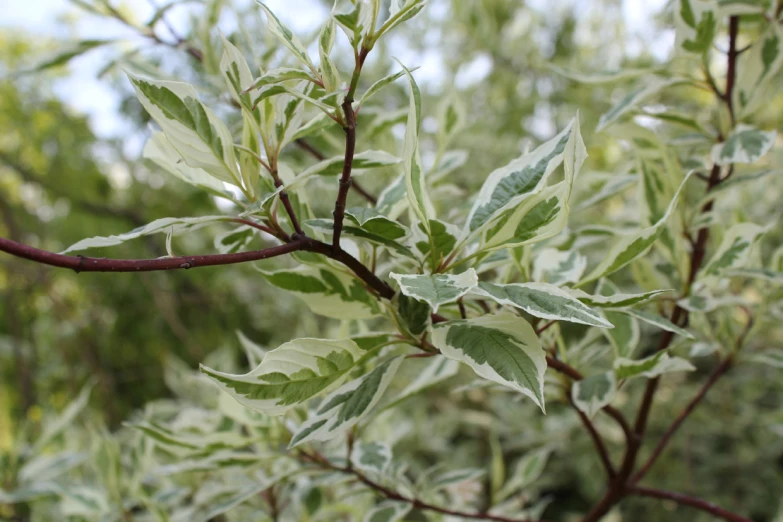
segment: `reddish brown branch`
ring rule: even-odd
[[[679,493],[651,488],[635,486],[627,490],[629,494],[673,501],[679,504],[695,508],[713,515],[729,522],[752,522],[752,520],[731,512],[705,500]]]
[[[669,427],[659,441],[646,462],[634,476],[630,479],[630,483],[634,484],[640,481],[652,467],[663,451],[669,441],[682,424],[704,398],[707,393],[720,377],[727,372],[732,363],[732,357],[727,357],[711,374],[707,380],[702,386],[697,394],[689,403]]]
[[[334,228],[332,244],[334,248],[339,248],[347,197],[351,184],[351,175],[356,143],[356,122],[351,97],[346,97],[342,106],[345,117],[345,128],[346,138],[345,153],[342,173],[339,182],[338,196],[335,205],[333,214],[334,218]]]
[[[604,468],[610,481],[616,476],[616,471],[612,463],[606,446],[589,417],[575,405],[569,393],[568,396],[568,400],[579,416],[581,421],[591,438]]]
[[[317,160],[322,161],[326,159],[326,155],[325,155],[311,144],[304,139],[297,139],[294,143],[302,149],[307,152]],[[364,188],[353,178],[351,185],[355,192],[360,195],[373,205],[377,205],[377,198],[370,193]]]

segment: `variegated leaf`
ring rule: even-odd
[[[783,64],[783,26],[779,23],[768,23],[767,28],[748,50],[739,57],[737,66],[736,83],[733,92],[735,105],[740,115],[750,114],[763,108],[767,99],[764,94],[779,88],[774,79]]]
[[[576,251],[563,251],[552,248],[544,248],[535,252],[536,256],[533,262],[533,278],[537,281],[548,283],[554,285],[561,285],[567,283],[576,283],[583,274],[587,264],[587,259]]]
[[[571,391],[571,397],[575,406],[586,415],[591,418],[602,408],[610,404],[614,397],[617,386],[614,371],[589,376],[581,380],[574,382]]]
[[[737,163],[749,164],[755,162],[767,153],[772,148],[777,134],[775,130],[766,132],[744,124],[740,124],[731,132],[724,142],[714,146],[712,150],[712,158],[715,163],[722,165]]]
[[[706,276],[718,276],[725,270],[744,268],[750,257],[752,247],[756,241],[767,229],[752,223],[740,223],[731,227],[725,234],[717,250],[699,275]]]
[[[679,79],[665,79],[658,77],[654,77],[649,80],[643,82],[637,87],[626,94],[605,113],[600,117],[596,132],[600,132],[629,111],[667,87],[683,81]]]
[[[427,303],[436,313],[440,305],[453,302],[467,293],[479,283],[475,270],[471,268],[461,274],[410,275],[404,274],[390,273],[390,277],[398,283],[401,292],[405,295]]]
[[[638,360],[634,360],[623,358],[616,358],[614,364],[614,371],[618,380],[630,379],[637,377],[655,378],[665,373],[684,371],[691,371],[695,370],[692,364],[686,360],[679,357],[670,357],[668,353],[664,352],[660,352],[652,356]]]
[[[260,364],[248,374],[236,375],[217,371],[202,365],[201,370],[220,388],[246,407],[271,415],[278,415],[307,400],[318,395],[343,378],[358,362],[366,354],[352,339],[334,340],[305,338],[288,342],[265,354]]]
[[[507,314],[485,316],[473,319],[447,322],[435,325],[432,336],[432,342],[446,357],[467,364],[479,375],[487,379],[515,390],[531,398],[544,411],[543,385],[546,366],[545,353],[532,327],[522,318]]]
[[[495,284],[487,282],[482,282],[471,292],[475,294],[490,298],[500,304],[521,309],[534,316],[551,320],[560,320],[604,328],[612,328],[611,323],[607,322],[601,315],[583,304],[566,291],[556,286],[544,283]]]
[[[409,70],[403,67],[408,78],[410,86],[409,107],[404,142],[403,162],[404,168],[406,192],[410,207],[429,233],[429,220],[435,217],[435,212],[429,197],[425,182],[419,147],[419,127],[421,123],[421,97],[419,89]]]
[[[292,438],[288,448],[292,448],[306,442],[314,440],[322,441],[331,439],[343,433],[355,425],[372,410],[381,398],[404,358],[400,356],[385,361],[363,376],[345,384],[324,398],[312,416],[300,426]]]
[[[713,1],[697,0],[678,0],[674,7],[676,46],[689,53],[702,54],[706,53],[711,47],[717,31],[718,18],[717,3]]]
[[[268,27],[271,33],[275,35],[285,47],[287,47],[296,57],[299,61],[315,73],[318,72],[308,55],[305,47],[296,35],[284,24],[276,16],[267,6],[258,0],[256,0],[265,12],[268,20]]]
[[[200,102],[193,87],[185,83],[166,81],[152,80],[128,73],[138,98],[145,109],[161,128],[169,142],[180,155],[188,166],[203,170],[219,180],[242,187],[241,178],[236,161],[233,139],[226,125],[207,107]]]

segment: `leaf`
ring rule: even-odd
[[[689,53],[703,54],[709,51],[717,31],[718,14],[715,3],[711,1],[689,0],[679,0],[674,8],[675,24],[676,46]]]
[[[333,14],[334,18],[348,37],[354,49],[358,48],[363,36],[372,30],[377,16],[377,10],[371,8],[366,1],[354,2],[353,9],[347,13]]]
[[[543,319],[560,320],[604,328],[612,328],[611,323],[607,322],[599,313],[587,307],[566,291],[555,286],[545,283],[497,284],[485,282],[480,282],[477,288],[472,289],[472,293],[493,299],[499,304],[519,308],[532,315]]]
[[[768,229],[752,223],[740,223],[732,226],[725,234],[717,250],[699,275],[704,276],[719,276],[725,270],[740,268],[744,268],[749,259],[752,247],[760,235],[764,234]]]
[[[340,86],[340,79],[339,72],[329,56],[334,45],[336,29],[334,19],[330,17],[322,29],[319,38],[319,49],[321,76],[323,79],[324,89],[328,94],[337,91]]]
[[[410,87],[409,107],[404,141],[403,162],[405,177],[406,194],[411,208],[418,218],[422,222],[429,233],[429,220],[435,217],[435,212],[429,197],[424,178],[424,173],[421,161],[419,146],[419,128],[421,121],[421,108],[420,91],[411,73],[407,68],[403,67],[408,78]]]
[[[361,442],[355,445],[351,458],[352,464],[362,471],[383,474],[392,460],[392,450],[388,445],[377,442]]]
[[[380,399],[404,358],[400,356],[385,361],[363,376],[345,384],[323,399],[314,413],[307,421],[303,423],[292,437],[289,448],[295,447],[303,443],[314,440],[323,441],[331,439],[343,433],[355,425],[372,410]]]
[[[249,91],[252,89],[260,89],[267,86],[281,83],[292,80],[315,82],[313,76],[308,72],[300,69],[281,67],[267,71],[260,77],[247,86],[243,91]]]
[[[397,307],[397,315],[400,319],[402,328],[413,336],[418,337],[422,335],[428,330],[431,325],[431,319],[432,309],[429,304],[408,296],[400,292],[395,298]]]
[[[231,450],[249,446],[254,441],[237,433],[228,431],[220,431],[206,434],[190,435],[184,435],[178,434],[158,424],[147,421],[134,422],[126,425],[138,430],[151,439],[161,448],[176,455],[181,455],[185,454],[206,456],[221,450]]]
[[[405,503],[396,501],[391,501],[387,500],[379,504],[369,511],[367,513],[362,520],[362,522],[396,522],[400,521],[411,511],[412,507],[409,503]]]
[[[599,410],[611,403],[614,398],[617,387],[614,371],[610,371],[605,373],[593,375],[574,382],[571,391],[571,397],[576,407],[591,419]]]
[[[582,200],[579,204],[574,207],[574,212],[582,211],[621,193],[636,182],[638,176],[634,175],[620,175],[612,174],[605,177],[606,181],[603,182],[598,190],[590,192],[591,196],[586,199]],[[593,175],[592,178],[595,179],[599,175]]]
[[[244,56],[241,51],[228,40],[221,35],[224,51],[220,63],[220,70],[223,77],[226,82],[229,92],[234,101],[246,110],[251,110],[252,106],[252,100],[255,94],[254,92],[248,92],[253,81],[253,76]]]
[[[587,265],[587,259],[576,251],[563,251],[552,248],[545,248],[538,251],[533,263],[533,277],[536,281],[545,282],[554,285],[561,285],[567,283],[576,283],[582,275]]]
[[[406,206],[406,194],[405,173],[398,177],[382,191],[378,198],[376,208],[379,212],[392,218],[399,216]]]
[[[233,139],[226,125],[208,108],[199,101],[192,86],[178,82],[151,80],[127,72],[138,98],[146,110],[161,128],[169,142],[180,155],[188,166],[202,169],[220,181],[226,182],[242,187],[241,179],[234,151]]]
[[[588,305],[604,308],[623,308],[647,302],[660,294],[674,291],[669,289],[655,290],[638,294],[633,294],[613,293],[609,295],[591,295],[575,288],[569,292],[579,300]]]
[[[489,251],[500,248],[509,248],[539,242],[552,237],[561,232],[566,226],[569,211],[567,203],[570,187],[567,182],[563,181],[555,185],[547,187],[536,193],[532,194],[517,205],[499,214],[493,223],[491,227],[487,228],[481,242],[480,251]]]
[[[411,19],[422,10],[425,5],[425,0],[392,0],[389,7],[390,16],[380,29],[373,35],[373,42],[377,41],[380,37],[406,21]]]
[[[640,340],[640,330],[638,322],[634,317],[615,311],[607,311],[602,312],[605,318],[614,325],[613,329],[602,330],[602,334],[609,340],[615,357],[629,357],[635,350]],[[603,279],[599,283],[596,289],[597,296],[609,296],[616,295],[619,290],[612,282],[607,279]]]
[[[432,342],[446,357],[466,364],[482,377],[515,390],[529,397],[544,411],[543,378],[546,367],[545,354],[533,329],[524,319],[508,314],[485,316],[473,319],[440,323],[433,327]]]
[[[658,352],[657,354],[640,360],[632,360],[624,358],[617,358],[614,362],[614,371],[618,380],[628,379],[638,377],[654,378],[666,373],[684,371],[691,371],[696,370],[691,363],[684,359],[677,357],[671,357],[665,352]]]
[[[520,198],[536,191],[545,184],[548,178],[554,170],[563,160],[567,144],[574,129],[574,119],[567,127],[556,136],[538,147],[532,152],[524,154],[507,165],[492,172],[484,183],[473,205],[467,220],[466,231],[474,232],[493,221],[494,217],[518,203]]]
[[[71,60],[79,56],[92,50],[105,45],[114,43],[114,40],[102,40],[88,39],[79,41],[74,44],[67,45],[64,49],[59,50],[52,55],[45,58],[30,69],[29,72],[39,72],[51,68],[66,64]]]
[[[621,312],[637,318],[647,323],[662,329],[685,337],[689,339],[694,339],[694,336],[686,330],[674,324],[669,320],[659,315],[644,311],[631,309]]]
[[[441,473],[432,479],[432,483],[427,489],[428,492],[433,492],[458,484],[471,481],[475,481],[479,478],[486,474],[486,470],[479,468],[464,468],[466,469],[451,470]]]
[[[62,412],[53,419],[45,423],[41,434],[33,444],[30,450],[30,455],[36,455],[42,452],[51,441],[70,427],[77,417],[84,409],[87,405],[94,384],[91,382],[84,386],[77,397],[66,405]]]
[[[337,382],[353,369],[365,353],[350,339],[336,340],[305,338],[288,342],[266,353],[259,365],[249,373],[242,375],[236,375],[220,372],[201,365],[201,371],[209,377],[219,388],[229,394],[244,406],[271,415],[279,415],[321,393]]]
[[[772,148],[777,134],[775,130],[767,132],[740,123],[729,135],[724,142],[716,145],[712,148],[712,159],[716,164],[725,165],[736,163],[750,164],[755,162],[766,154]]]
[[[345,214],[348,218],[361,228],[372,234],[377,235],[392,240],[398,240],[404,238],[409,234],[409,230],[403,225],[398,222],[388,218],[376,210],[371,208],[361,207],[353,207],[346,209]]]
[[[190,167],[183,161],[182,157],[170,143],[163,132],[154,132],[146,144],[143,151],[143,157],[151,161],[164,170],[189,184],[225,198],[226,194],[224,184],[202,169]]]
[[[352,171],[353,175],[360,175],[358,171],[391,166],[398,164],[403,160],[383,151],[368,150],[355,155],[352,164]],[[287,188],[293,188],[299,186],[306,181],[316,176],[337,176],[342,172],[344,160],[344,156],[337,156],[319,162],[300,173]]]
[[[741,55],[737,65],[736,83],[733,92],[734,103],[738,110],[740,117],[760,110],[767,106],[768,94],[772,94],[779,87],[775,82],[777,74],[783,65],[783,28],[780,23],[768,23],[765,32],[754,42],[750,48]]]
[[[362,96],[359,102],[359,106],[363,106],[369,99],[381,90],[406,74],[405,70],[403,70],[386,76],[372,84],[365,92]],[[412,68],[409,72],[414,72],[418,68]]]
[[[415,374],[416,378],[406,386],[403,390],[386,408],[395,405],[403,400],[444,381],[456,375],[459,369],[459,364],[457,361],[438,355],[428,358],[425,368]]]
[[[223,514],[241,504],[253,498],[258,497],[263,491],[268,490],[271,484],[267,482],[261,483],[253,482],[247,485],[230,495],[219,500],[211,499],[209,503],[209,511],[203,515],[203,520],[212,520],[220,518]]]
[[[422,263],[428,263],[433,271],[437,271],[444,261],[452,252],[456,246],[459,233],[459,229],[453,225],[436,219],[431,219],[428,224],[428,228],[424,223],[419,222],[413,229],[413,241],[417,250],[423,255]]]
[[[114,246],[136,238],[157,233],[165,233],[173,230],[178,233],[187,230],[194,230],[209,224],[224,221],[230,221],[234,219],[227,216],[204,216],[192,218],[162,218],[123,234],[115,235],[104,237],[98,236],[84,239],[70,246],[62,252],[64,254],[70,252],[94,248],[100,248]]]
[[[494,497],[497,503],[510,496],[517,491],[523,490],[536,482],[542,475],[552,451],[548,448],[541,448],[526,453],[522,458],[517,461],[511,474],[508,480]]]
[[[398,283],[401,292],[405,295],[427,303],[436,313],[440,305],[453,302],[464,295],[478,284],[476,271],[472,268],[461,274],[409,275],[404,274],[390,273],[390,277]]]
[[[768,349],[761,353],[750,354],[743,359],[753,363],[761,364],[765,366],[779,369],[783,369],[783,350],[777,349]]]
[[[654,77],[643,82],[634,89],[627,93],[605,113],[600,117],[596,132],[602,131],[622,116],[641,103],[656,94],[663,89],[670,86],[683,81],[680,79],[665,79],[658,77]]]
[[[783,272],[778,272],[768,269],[740,268],[738,269],[732,269],[723,271],[723,276],[733,277],[737,277],[757,279],[770,283],[778,285],[783,284]]]
[[[588,276],[580,282],[580,286],[615,272],[646,253],[661,234],[667,221],[677,204],[681,192],[691,175],[689,172],[685,177],[675,193],[666,211],[659,221],[653,225],[635,232],[618,234],[619,238],[604,256],[602,260]]]
[[[279,83],[268,85],[258,90],[251,106],[254,110],[262,102],[267,99],[281,94],[287,94],[311,104],[324,112],[329,118],[334,118],[333,113],[335,108],[298,90]]]
[[[305,48],[297,36],[275,16],[267,6],[258,0],[256,0],[265,12],[267,16],[269,30],[273,34],[280,40],[282,44],[286,47],[295,55],[297,59],[315,73],[319,73],[310,59]]]
[[[389,239],[369,232],[359,227],[344,224],[343,229],[344,236],[368,241],[379,246],[386,247],[390,252],[396,256],[409,259],[417,259],[412,251],[401,243]],[[332,220],[322,219],[306,220],[304,224],[313,229],[330,235],[333,231],[334,224]]]
[[[650,69],[624,69],[600,71],[581,72],[568,69],[562,68],[553,64],[548,64],[547,67],[557,74],[580,83],[591,84],[597,84],[612,83],[648,75],[652,72]]]
[[[354,277],[343,272],[325,268],[302,265],[294,269],[284,269],[272,272],[262,272],[268,282],[293,294],[302,299],[312,312],[327,317],[339,319],[366,319],[378,315],[380,311],[377,299],[369,293],[360,281]]]

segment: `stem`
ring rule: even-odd
[[[326,155],[317,149],[310,143],[304,139],[300,138],[293,142],[302,149],[307,152],[317,160],[322,161],[326,159]],[[352,188],[360,195],[373,205],[377,205],[377,198],[370,193],[365,189],[354,179],[352,179]]]
[[[598,453],[600,459],[610,481],[614,479],[616,475],[616,472],[609,456],[608,451],[603,440],[588,416],[575,405],[569,392],[567,394],[568,401],[578,414],[582,423],[592,439]]]
[[[651,488],[635,486],[629,489],[627,493],[631,494],[673,501],[679,504],[689,506],[711,514],[717,517],[730,522],[753,522],[752,520],[731,512],[705,500],[679,493]]]
[[[319,465],[324,468],[334,471],[346,474],[353,475],[357,480],[387,499],[394,500],[411,504],[414,508],[452,516],[464,519],[493,521],[494,522],[534,522],[529,519],[517,519],[483,513],[463,512],[427,503],[415,498],[410,498],[403,495],[374,481],[355,468],[347,467],[339,467],[334,465],[321,455],[312,455],[303,451],[301,455],[304,459]]]

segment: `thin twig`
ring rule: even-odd
[[[673,501],[679,504],[692,507],[711,514],[724,520],[731,522],[753,522],[752,520],[722,508],[705,500],[680,493],[651,488],[635,486],[627,490],[629,494],[649,497]]]

